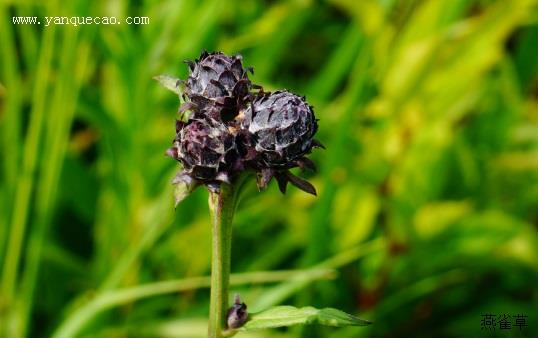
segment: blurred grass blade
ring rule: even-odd
[[[41,162],[42,167],[40,179],[37,185],[36,212],[37,216],[30,235],[24,274],[22,280],[21,295],[24,300],[20,314],[23,331],[22,336],[26,335],[34,301],[34,294],[39,274],[39,270],[42,259],[42,249],[48,235],[53,210],[56,202],[58,186],[66,152],[80,88],[85,75],[90,53],[90,45],[86,43],[79,43],[79,37],[76,30],[67,30],[63,36],[62,44],[69,52],[63,53],[60,59],[63,77],[55,88],[51,109],[56,113],[48,118],[46,126],[47,135],[43,155],[47,160]]]
[[[52,336],[54,338],[69,338],[74,337],[96,316],[100,313],[114,307],[130,303],[141,299],[150,297],[200,288],[206,288],[210,286],[210,277],[206,276],[172,281],[167,281],[159,282],[128,288],[104,291],[98,294],[91,300],[76,310],[67,318],[59,326]],[[276,282],[295,278],[299,276],[308,280],[326,279],[334,276],[335,272],[331,269],[309,269],[305,270],[277,271],[242,273],[244,274],[232,274],[230,280],[230,285],[243,285]]]
[[[248,307],[254,311],[261,311],[275,305],[279,304],[291,296],[301,291],[304,291],[306,287],[311,281],[299,275],[294,278],[284,282],[266,291],[256,299],[257,300]],[[316,265],[315,268],[322,268],[337,269],[353,262],[366,255],[383,250],[386,246],[385,241],[379,238],[357,246],[340,253]]]
[[[13,210],[9,232],[5,257],[2,273],[0,295],[7,311],[0,312],[0,330],[7,330],[8,332],[0,332],[9,337],[17,337],[23,335],[26,329],[20,319],[19,314],[21,303],[15,300],[18,296],[17,287],[19,280],[20,262],[23,255],[23,244],[26,236],[28,219],[31,212],[31,201],[40,152],[42,139],[42,134],[45,123],[45,113],[48,100],[48,94],[49,77],[51,73],[51,63],[55,50],[55,28],[51,27],[44,32],[40,47],[40,53],[34,80],[35,84],[32,95],[32,103],[30,119],[25,141],[21,167],[17,176],[16,191],[13,206]],[[52,2],[51,8],[56,6],[57,2]]]

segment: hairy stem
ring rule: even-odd
[[[231,257],[232,222],[235,206],[236,195],[234,186],[226,184],[222,184],[219,193],[210,192],[209,199],[209,206],[212,222],[212,251],[211,274],[210,309],[208,338],[219,338],[223,337],[223,332],[226,328],[226,314],[228,307],[228,290],[230,273]]]

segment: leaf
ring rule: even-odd
[[[174,206],[177,207],[177,205],[187,197],[190,193],[188,186],[184,183],[181,183],[177,184],[174,190]]]
[[[194,180],[188,175],[181,171],[174,177],[172,182],[175,186],[174,193],[175,207],[182,201],[198,186],[198,182]]]
[[[160,85],[161,85],[165,88],[175,93],[180,96],[182,92],[180,88],[181,80],[177,78],[173,77],[169,75],[159,75],[152,78],[157,81],[158,81]]]
[[[291,306],[278,306],[253,315],[240,330],[244,330],[248,331],[271,328],[275,328],[295,325],[318,324],[335,327],[352,326],[366,326],[371,324],[372,322],[358,318],[339,310],[332,308],[317,309],[313,307],[308,307],[298,308]]]

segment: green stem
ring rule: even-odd
[[[208,338],[222,338],[226,325],[226,314],[228,307],[228,293],[231,259],[232,222],[236,201],[236,191],[234,186],[222,183],[219,193],[210,192],[209,197],[209,206],[212,222],[212,251],[211,274],[210,308]]]

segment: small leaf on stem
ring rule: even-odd
[[[174,198],[175,202],[174,206],[177,207],[178,204],[187,197],[190,193],[188,186],[184,183],[181,183],[177,184],[174,190]]]
[[[249,321],[247,321],[241,329],[246,331],[289,326],[296,325],[318,324],[335,327],[352,326],[366,326],[371,324],[372,322],[358,318],[339,310],[332,308],[317,309],[313,307],[308,307],[298,308],[291,306],[278,306],[252,315]]]
[[[169,75],[159,75],[152,78],[156,80],[157,82],[165,88],[177,94],[181,96],[182,92],[180,88],[181,80],[177,78],[175,78]]]
[[[172,182],[175,186],[174,193],[175,207],[183,200],[198,186],[198,182],[194,180],[188,175],[183,172],[179,172],[174,178]]]

